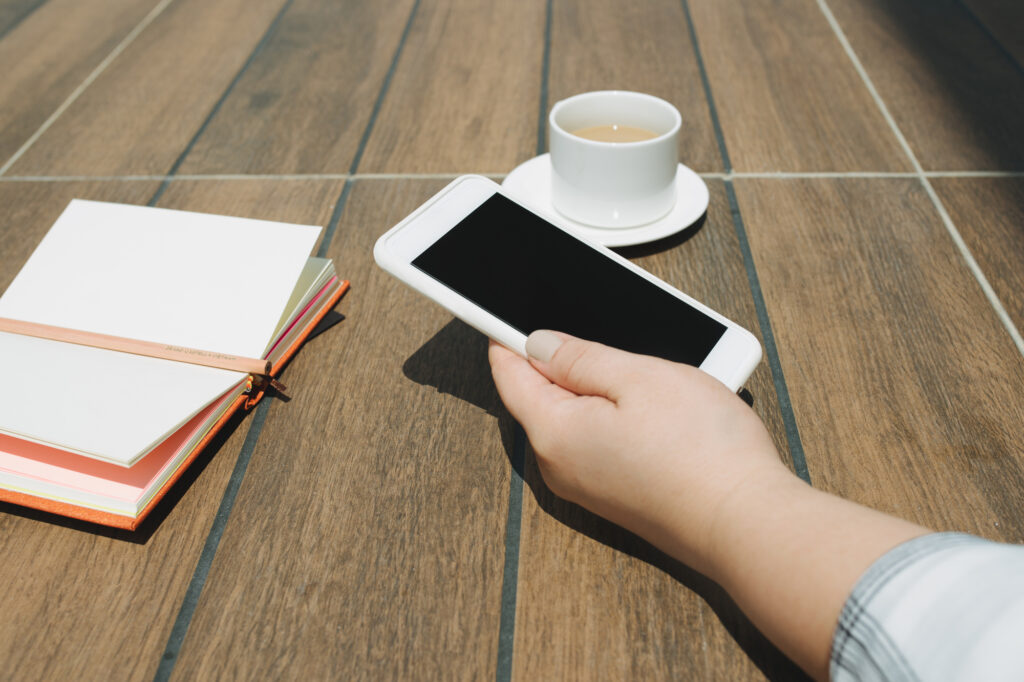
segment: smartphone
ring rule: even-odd
[[[498,185],[483,176],[462,175],[378,239],[373,250],[376,262],[385,270],[481,332],[525,357],[525,337],[537,329],[552,329],[636,353],[651,355],[699,367],[735,391],[741,387],[761,359],[762,349],[756,337],[743,328],[603,246],[587,241],[506,195]]]

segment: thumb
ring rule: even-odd
[[[526,350],[532,365],[552,382],[578,395],[600,396],[616,402],[650,362],[657,362],[654,358],[633,354],[594,342],[583,340],[563,333],[546,330],[538,330],[529,335],[526,342]]]

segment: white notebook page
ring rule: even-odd
[[[0,316],[58,326],[250,357],[261,357],[320,232],[320,228],[75,199],[61,215],[0,300]],[[0,392],[0,431],[127,466],[221,394],[244,378],[243,374],[0,333],[0,357],[17,368],[5,378],[5,390]]]

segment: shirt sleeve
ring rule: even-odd
[[[834,682],[872,681],[991,680],[1024,680],[1024,546],[1000,544],[964,534],[935,533],[904,542],[881,557],[862,575],[844,606],[833,639],[829,674]]]

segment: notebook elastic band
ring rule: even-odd
[[[265,377],[272,382],[270,360],[246,358],[216,352],[189,348],[173,345],[149,342],[102,334],[4,318],[0,317],[0,331],[109,350],[252,374],[256,377]]]

